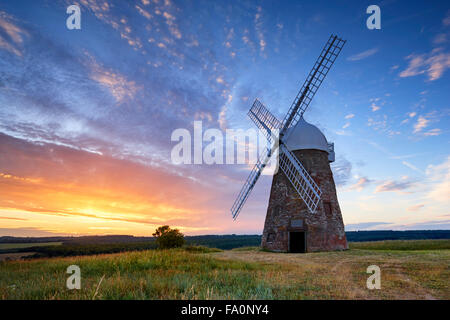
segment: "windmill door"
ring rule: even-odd
[[[305,253],[306,251],[306,233],[304,232],[289,232],[289,252],[294,253]]]

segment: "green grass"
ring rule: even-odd
[[[20,249],[33,247],[50,246],[55,246],[60,245],[63,243],[61,242],[44,242],[42,243],[0,243],[0,250],[11,249]]]
[[[226,299],[450,299],[448,280],[450,276],[450,249],[435,250],[435,244],[413,241],[410,246],[421,247],[425,250],[393,250],[393,245],[387,250],[360,248],[339,252],[328,252],[301,254],[284,254],[264,252],[256,248],[242,248],[238,250],[214,250],[202,247],[190,247],[168,250],[150,250],[88,256],[38,259],[0,262],[0,299]],[[373,263],[381,267],[382,290],[370,290],[366,289],[367,267]],[[67,267],[74,264],[81,268],[81,290],[70,290],[66,289]],[[398,246],[403,247],[403,242],[398,242]]]
[[[254,270],[264,270],[268,268],[254,263],[238,261],[221,261],[205,254],[192,253],[183,249],[171,250],[151,250],[140,252],[129,252],[118,254],[66,258],[44,259],[38,259],[31,261],[16,261],[4,263],[0,263],[0,298],[5,299],[89,299],[93,297],[101,277],[105,276],[96,298],[111,299],[193,299],[224,298],[251,299],[260,296],[260,288],[265,286],[254,274]],[[77,265],[81,268],[82,278],[82,289],[70,291],[66,289],[65,282],[68,276],[65,272],[67,267],[73,264]]]

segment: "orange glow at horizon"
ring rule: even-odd
[[[10,158],[6,162],[14,165],[3,169],[0,173],[0,230],[31,228],[38,231],[62,234],[114,234],[151,235],[158,226],[167,224],[187,234],[225,233],[221,219],[229,225],[231,219],[221,210],[211,210],[211,201],[218,203],[215,199],[218,190],[206,183],[198,183],[180,175],[129,161],[53,145],[37,145],[12,138],[1,138],[10,139],[9,143],[0,143],[0,152]],[[29,150],[26,154],[19,144],[26,144]]]

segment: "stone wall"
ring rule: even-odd
[[[298,231],[306,232],[306,252],[322,251],[343,250],[348,248],[345,233],[343,221],[336,193],[335,185],[331,169],[328,160],[328,155],[325,151],[313,150],[298,150],[293,152],[322,190],[321,200],[315,213],[311,214],[281,169],[274,175],[262,239],[262,247],[274,251],[289,252],[289,232]]]

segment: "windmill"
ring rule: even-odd
[[[337,198],[335,186],[329,163],[334,161],[334,143],[328,143],[321,130],[303,120],[303,115],[346,42],[335,35],[331,35],[282,122],[277,119],[257,98],[253,104],[248,114],[251,119],[267,138],[269,146],[259,157],[231,209],[232,217],[236,219],[254,186],[273,154],[278,150],[278,165],[280,170],[274,175],[262,239],[262,247],[275,251],[288,252],[303,252],[337,250],[347,249],[347,245],[342,217]]]

